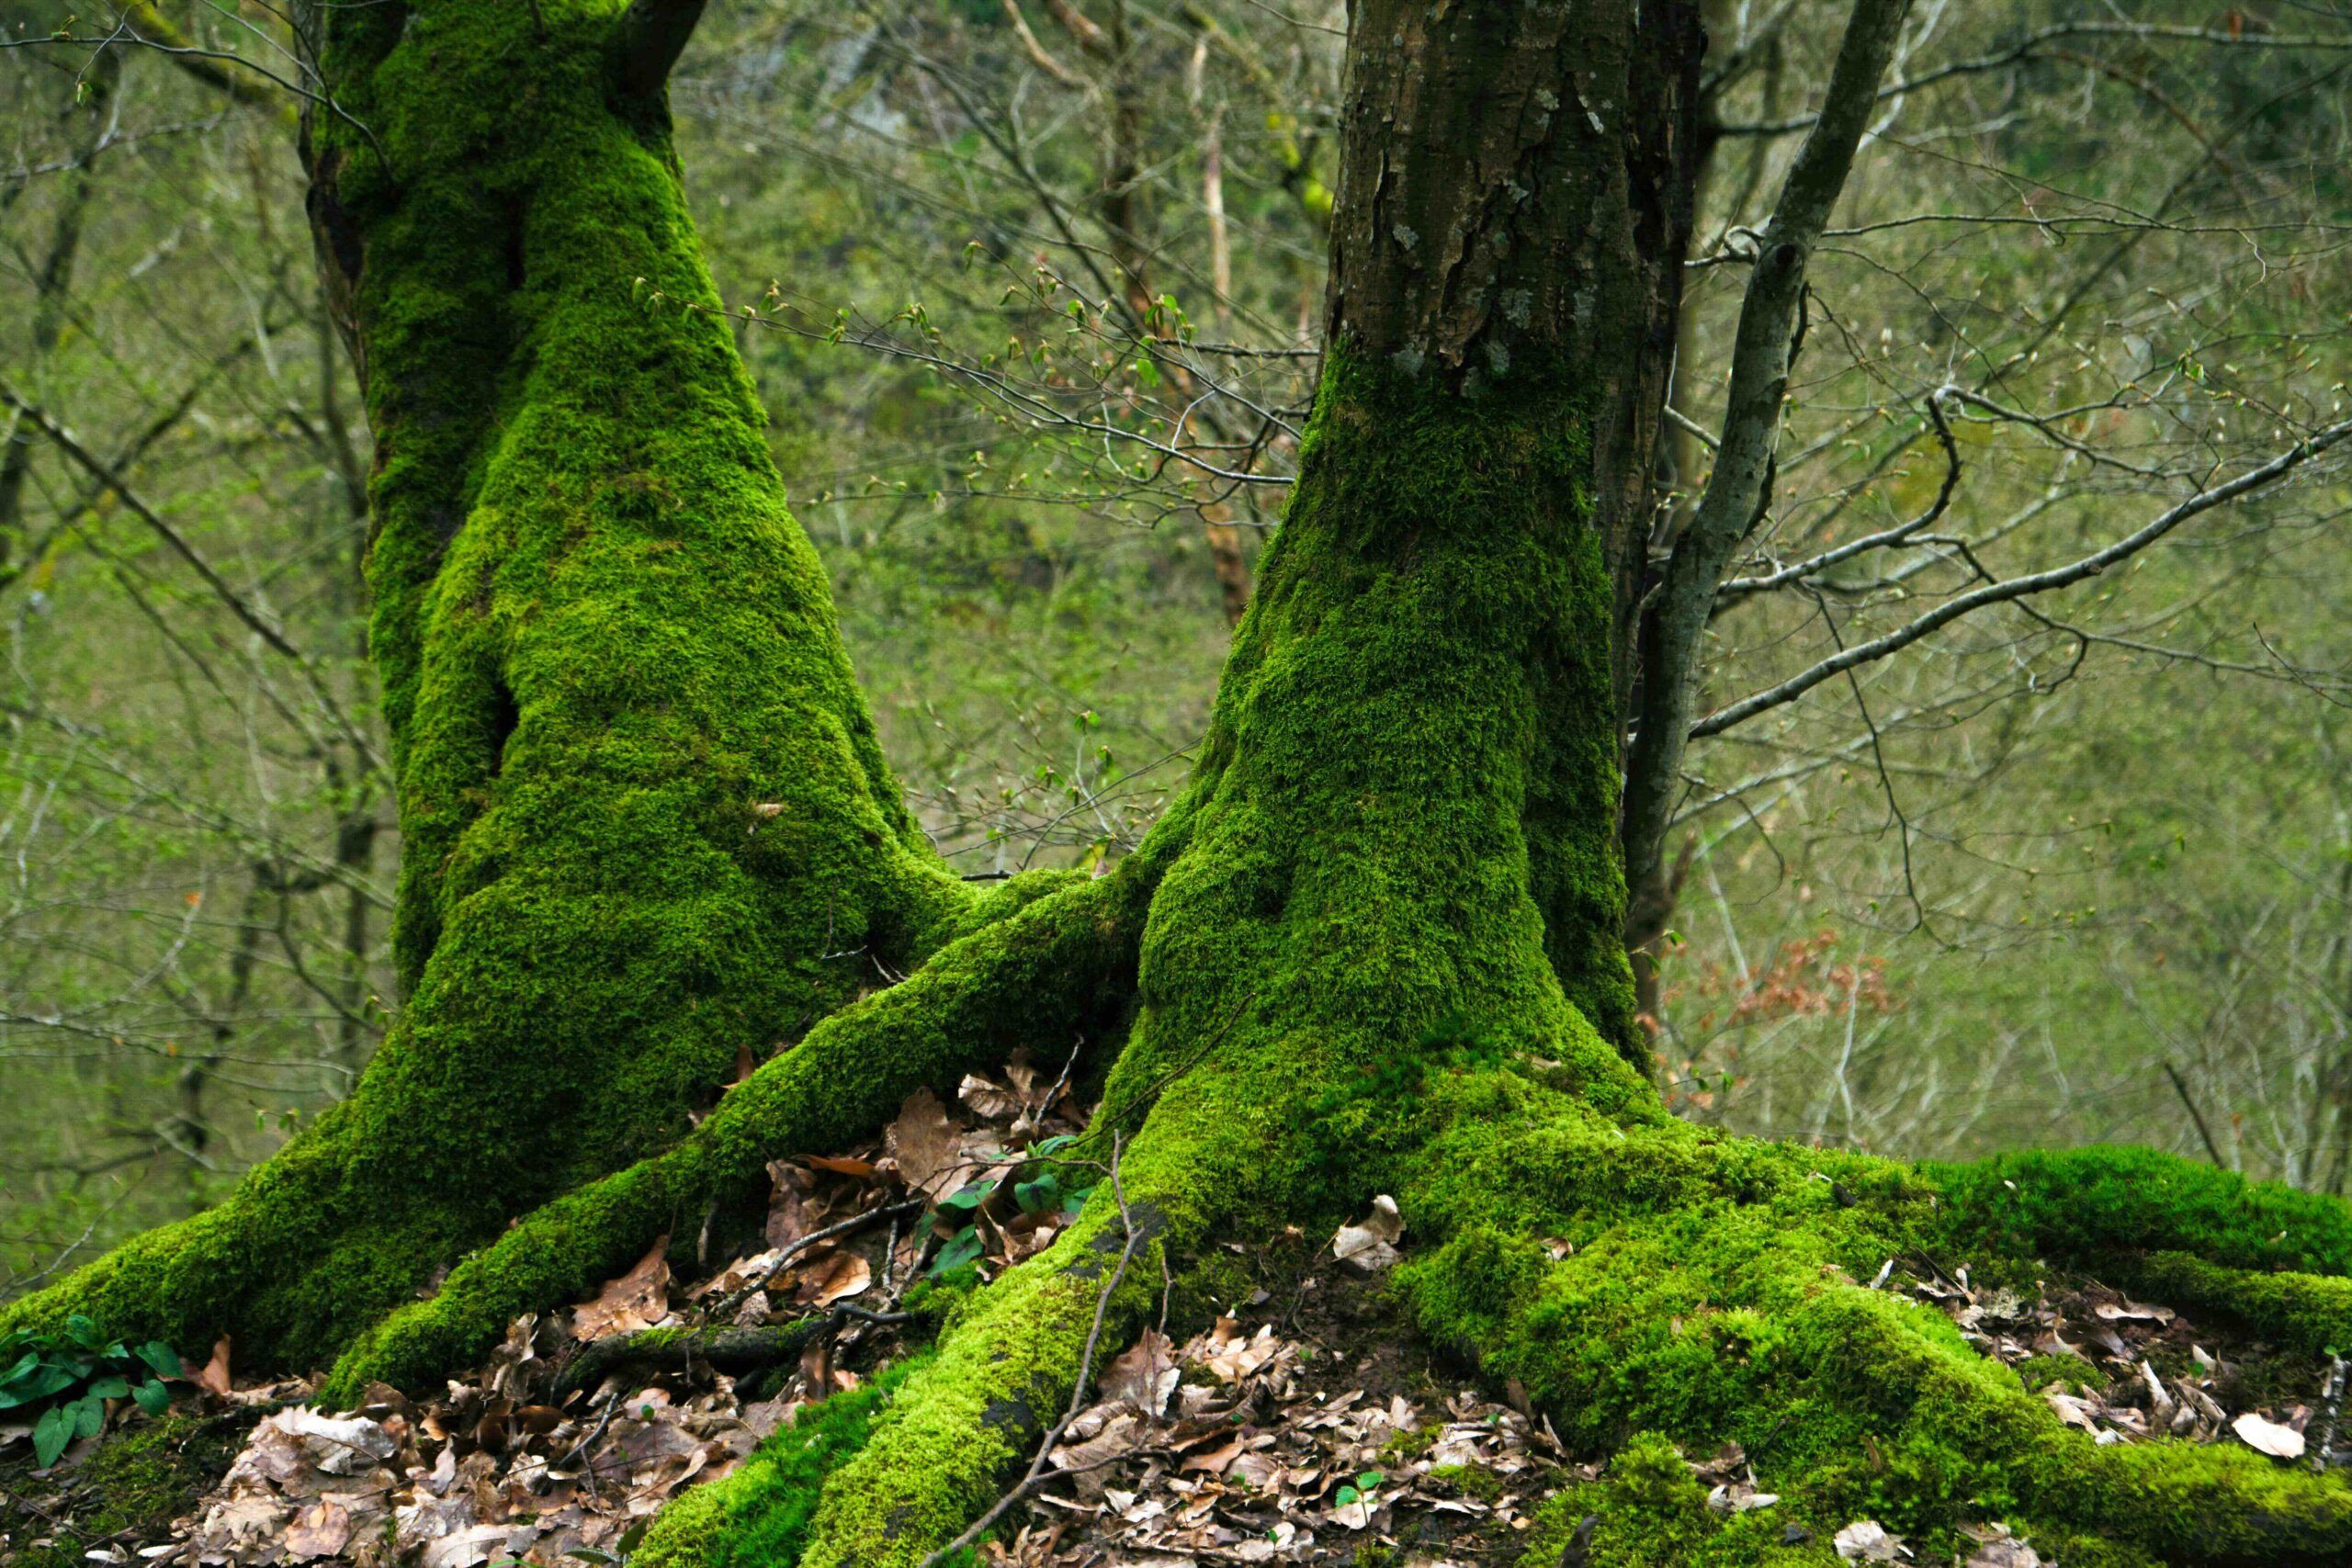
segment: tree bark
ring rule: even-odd
[[[1545,9],[1523,27],[1504,27],[1484,10],[1367,6],[1358,23],[1343,128],[1341,202],[1332,243],[1329,341],[1454,391],[1472,408],[1552,395],[1589,453],[1554,504],[1559,527],[1599,541],[1607,620],[1549,655],[1542,728],[1552,754],[1537,770],[1528,824],[1536,895],[1560,981],[1601,1032],[1646,1071],[1647,1042],[1638,1027],[1623,946],[1623,895],[1615,826],[1600,827],[1602,802],[1613,812],[1619,776],[1614,733],[1603,743],[1594,725],[1623,711],[1632,682],[1662,411],[1673,359],[1700,152],[1696,114],[1702,39],[1696,5],[1589,4]],[[1595,646],[1606,649],[1606,669],[1584,669]]]
[[[242,1364],[305,1366],[341,1348],[460,1255],[570,1189],[674,1145],[733,1073],[967,928],[979,906],[931,851],[902,803],[837,633],[822,568],[786,508],[758,409],[718,310],[671,156],[662,81],[698,9],[688,3],[537,8],[487,0],[399,0],[380,6],[321,6],[311,17],[321,77],[347,116],[312,116],[303,142],[322,276],[360,372],[377,452],[371,491],[372,643],[396,764],[403,853],[393,938],[406,1009],[356,1090],[209,1213],[139,1239],[8,1314],[28,1323],[78,1309],[194,1351],[232,1332]]]
[[[1944,1170],[1735,1138],[1673,1120],[1637,1063],[1614,832],[1629,549],[1640,539],[1689,203],[1686,141],[1698,40],[1687,4],[1359,1],[1333,242],[1330,347],[1291,505],[1238,634],[1193,778],[1137,851],[1102,880],[1009,886],[963,909],[907,831],[840,656],[807,547],[784,515],[741,372],[707,302],[655,105],[613,88],[609,7],[531,17],[481,0],[332,12],[329,79],[385,148],[313,125],[317,221],[354,323],[379,435],[376,638],[400,744],[415,992],[358,1095],[211,1215],[141,1241],[0,1319],[0,1329],[89,1306],[119,1332],[234,1319],[286,1355],[351,1337],[323,1397],[349,1401],[373,1379],[418,1387],[487,1349],[511,1316],[574,1297],[689,1217],[740,1209],[767,1158],[868,1135],[909,1093],[1076,1021],[1114,1049],[1102,1111],[1078,1151],[1112,1168],[1076,1222],[974,1298],[809,1494],[804,1469],[753,1463],[670,1507],[631,1555],[644,1568],[778,1568],[768,1545],[788,1532],[804,1568],[917,1568],[989,1511],[1106,1345],[1149,1322],[1163,1277],[1188,1317],[1215,1310],[1219,1243],[1290,1224],[1314,1234],[1393,1193],[1409,1242],[1394,1297],[1430,1339],[1507,1380],[1605,1473],[1540,1506],[1533,1560],[1721,1563],[1820,1545],[1867,1501],[1940,1557],[1990,1500],[2066,1560],[2322,1563],[2352,1554],[2352,1487],[2233,1448],[2091,1444],[1929,1309],[1864,1284],[1888,1258],[1956,1256],[2030,1279],[2051,1259],[2234,1311],[2289,1349],[2316,1353],[2352,1323],[2352,1211],[2139,1151],[2092,1150]],[[937,951],[908,980],[832,1012],[679,1137],[673,1122],[736,1043],[851,984],[828,955],[854,943]],[[1769,1517],[1711,1512],[1680,1458],[1734,1439],[1782,1499]],[[421,1266],[513,1216],[425,1298],[382,1315]]]

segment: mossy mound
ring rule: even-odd
[[[0,1466],[0,1483],[13,1501],[0,1517],[0,1559],[18,1568],[86,1568],[85,1552],[103,1550],[114,1539],[158,1539],[174,1519],[188,1512],[230,1467],[256,1416],[245,1414],[227,1417],[182,1416],[139,1421],[98,1445],[79,1466],[35,1480],[22,1462]],[[24,1503],[44,1497],[47,1517]]]

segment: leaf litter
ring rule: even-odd
[[[873,1147],[777,1162],[758,1247],[684,1283],[673,1278],[670,1237],[571,1310],[518,1318],[490,1359],[433,1398],[412,1401],[378,1384],[358,1410],[329,1416],[302,1405],[316,1380],[233,1384],[226,1342],[175,1386],[176,1412],[257,1422],[219,1483],[167,1529],[118,1532],[82,1554],[96,1564],[253,1568],[316,1562],[379,1568],[475,1568],[619,1561],[653,1515],[681,1492],[724,1476],[806,1405],[870,1378],[910,1348],[883,1322],[919,1279],[970,1263],[986,1278],[1048,1246],[1092,1186],[1083,1162],[1055,1160],[1087,1121],[1069,1085],[1018,1056],[1000,1075],[966,1077],[952,1102],[919,1089]],[[1364,1549],[1413,1568],[1479,1568],[1516,1562],[1544,1499],[1605,1472],[1606,1456],[1569,1455],[1514,1384],[1484,1393],[1432,1361],[1393,1316],[1378,1280],[1408,1246],[1397,1206],[1384,1196],[1317,1247],[1293,1227],[1252,1246],[1230,1243],[1265,1285],[1181,1344],[1151,1328],[1099,1369],[1095,1392],[1046,1459],[1046,1481],[982,1548],[992,1568],[1159,1568],[1353,1562]],[[1939,1308],[1986,1355],[2036,1376],[2073,1356],[2081,1371],[2035,1387],[2061,1418],[2102,1444],[2174,1438],[2243,1443],[2282,1461],[2305,1460],[2327,1417],[2313,1367],[2086,1280],[2036,1286],[2032,1298],[1930,1268],[1899,1279],[1891,1264],[1874,1282]],[[723,1371],[697,1354],[623,1359],[593,1385],[567,1376],[577,1361],[640,1331],[754,1327],[816,1316],[824,1325],[796,1361]],[[1690,1464],[1713,1510],[1730,1515],[1780,1506],[1735,1444]],[[85,1439],[16,1504],[18,1515],[69,1530]],[[1966,1568],[2041,1568],[2032,1546],[1994,1521],[1965,1527]],[[1836,1555],[1849,1562],[1914,1562],[1911,1543],[1860,1517],[1834,1532]],[[0,1464],[22,1436],[0,1426]]]

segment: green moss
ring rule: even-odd
[[[2030,1391],[2039,1392],[2054,1384],[2070,1393],[2079,1394],[2095,1388],[2105,1388],[2109,1381],[2099,1374],[2092,1364],[2079,1356],[2061,1354],[2031,1357],[2015,1365],[2013,1369],[2021,1385]]]
[[[1452,1464],[1433,1467],[1426,1474],[1426,1481],[1461,1495],[1491,1502],[1499,1497],[1505,1489],[1503,1479],[1490,1468],[1476,1464]]]
[[[1435,1445],[1443,1433],[1443,1423],[1432,1419],[1415,1428],[1396,1433],[1380,1449],[1378,1456],[1383,1464],[1396,1465],[1409,1462],[1419,1458]]]
[[[1887,1259],[1947,1249],[1982,1224],[1952,1193],[1980,1190],[1974,1173],[1917,1173],[1886,1161],[1726,1137],[1681,1124],[1623,1125],[1506,1068],[1432,1086],[1436,1135],[1397,1172],[1408,1226],[1438,1243],[1398,1268],[1396,1286],[1426,1332],[1523,1384],[1573,1448],[1608,1454],[1647,1432],[1702,1452],[1728,1438],[1744,1444],[1765,1488],[1809,1517],[1838,1522],[1870,1516],[1933,1553],[1958,1545],[1962,1525],[2000,1517],[2055,1531],[2095,1531],[2167,1562],[2320,1562],[2352,1550],[2352,1486],[2278,1467],[2245,1449],[2159,1443],[2102,1448],[2070,1429],[2010,1371],[1975,1353],[1939,1311],[1863,1285]],[[1668,1562],[1741,1562],[1742,1545],[1711,1536],[1678,1544]],[[2177,1174],[2135,1158],[2144,1179]]]
[[[1549,1568],[1569,1560],[1564,1553],[1581,1530],[1589,1568],[1794,1568],[1801,1564],[1834,1564],[1839,1561],[1829,1541],[1833,1532],[1797,1523],[1793,1510],[1784,1506],[1736,1514],[1719,1513],[1706,1507],[1706,1487],[1696,1481],[1679,1450],[1657,1434],[1637,1434],[1612,1458],[1601,1480],[1566,1488],[1539,1506],[1521,1568]],[[1786,1539],[1793,1524],[1800,1539]]]
[[[2245,1179],[2219,1168],[2135,1147],[2094,1146],[2066,1150],[2011,1153],[1972,1165],[1929,1167],[1930,1174],[1955,1207],[1954,1241],[2008,1254],[2079,1260],[2175,1249],[2192,1235],[2198,1255],[2217,1266],[2240,1269],[2296,1269],[2335,1276],[2352,1272],[2352,1208],[2337,1199]]]
[[[927,1357],[901,1361],[864,1385],[797,1412],[794,1420],[762,1444],[731,1476],[688,1493],[659,1515],[630,1561],[646,1568],[793,1568],[800,1561],[820,1489],[826,1478],[865,1447],[878,1420],[905,1381]]]
[[[252,1420],[171,1416],[159,1420],[137,1422],[96,1449],[84,1464],[60,1477],[70,1497],[64,1510],[72,1528],[57,1530],[30,1513],[11,1509],[0,1542],[6,1560],[17,1568],[85,1568],[85,1554],[118,1537],[161,1538],[175,1518],[187,1512],[232,1464]],[[37,1534],[50,1539],[46,1547],[28,1544]],[[26,1489],[14,1476],[7,1478],[9,1490]],[[48,1492],[54,1482],[35,1484],[39,1492]]]

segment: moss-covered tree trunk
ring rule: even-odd
[[[321,265],[359,366],[374,438],[371,637],[396,763],[403,844],[395,939],[404,1010],[358,1089],[209,1214],[143,1237],[11,1313],[13,1323],[81,1307],[196,1352],[230,1331],[242,1362],[300,1366],[334,1352],[468,1249],[570,1188],[673,1145],[749,1054],[762,1060],[884,976],[911,966],[983,911],[932,852],[903,806],[837,634],[823,570],[786,509],[757,404],[717,310],[670,150],[661,71],[690,17],[581,0],[395,0],[312,12],[322,77],[342,112],[310,117],[304,144]],[[691,1237],[700,1213],[662,1215]]]
[[[2342,1206],[2112,1150],[1944,1172],[1727,1137],[1673,1121],[1636,1064],[1616,834],[1624,660],[1688,218],[1695,10],[1658,0],[1357,0],[1333,252],[1329,351],[1295,497],[1238,633],[1195,775],[1140,849],[1101,882],[1023,885],[967,906],[907,828],[758,436],[758,418],[707,303],[651,89],[678,29],[588,1],[424,0],[328,12],[330,81],[376,140],[314,119],[317,220],[357,328],[380,445],[378,642],[402,758],[410,1011],[354,1102],[258,1174],[228,1209],[132,1247],[23,1311],[92,1303],[121,1324],[249,1322],[288,1355],[343,1345],[326,1395],[428,1380],[492,1344],[509,1317],[575,1293],[695,1217],[756,1206],[763,1161],[870,1133],[910,1089],[1077,1023],[1118,1049],[1090,1149],[1117,1170],[1055,1245],[985,1289],[826,1473],[761,1458],[671,1508],[639,1549],[646,1562],[913,1568],[989,1506],[1071,1392],[1097,1313],[1128,1333],[1172,1277],[1180,1313],[1218,1297],[1220,1241],[1288,1221],[1320,1227],[1394,1192],[1411,1244],[1394,1287],[1429,1337],[1523,1386],[1571,1444],[1614,1468],[1553,1505],[1531,1551],[1597,1563],[1825,1562],[1835,1526],[1863,1509],[1937,1549],[1974,1520],[2005,1517],[2082,1562],[2344,1562],[2352,1551],[2352,1488],[2235,1450],[2094,1446],[1935,1314],[1865,1286],[1883,1259],[1925,1248],[2030,1274],[2044,1256],[2245,1317],[2290,1348],[2352,1344],[2352,1220]],[[1744,1442],[1778,1510],[1709,1514],[1664,1446]],[[678,1120],[747,1042],[824,1016],[681,1138]],[[537,1204],[419,1300],[359,1331],[430,1265]],[[860,945],[920,968],[848,1006]],[[1887,44],[1885,4],[1843,51]],[[285,1257],[346,1271],[288,1283]]]
[[[2157,1161],[2107,1154],[1951,1173],[1724,1137],[1671,1120],[1636,1063],[1617,842],[1617,757],[1650,475],[1687,231],[1699,36],[1693,6],[1591,0],[1544,6],[1359,0],[1351,11],[1343,175],[1334,220],[1329,352],[1295,496],[1237,638],[1194,778],[1139,857],[1148,887],[1134,1018],[1091,1143],[1119,1175],[1051,1248],[987,1288],[812,1499],[805,1464],[757,1465],[676,1507],[645,1544],[653,1562],[917,1565],[995,1500],[1069,1394],[1098,1309],[1122,1332],[1146,1321],[1168,1276],[1182,1311],[1220,1299],[1217,1243],[1286,1221],[1324,1228],[1385,1190],[1398,1196],[1415,1247],[1395,1286],[1424,1333],[1526,1388],[1576,1448],[1619,1460],[1609,1481],[1555,1502],[1529,1562],[1830,1562],[1829,1535],[1865,1509],[1935,1545],[1969,1522],[2004,1517],[2089,1561],[2331,1561],[2352,1550],[2352,1490],[2238,1451],[2097,1448],[1932,1313],[1862,1285],[1891,1255],[1965,1247],[1987,1268],[2048,1252],[2214,1300],[2267,1301],[2276,1331],[2309,1348],[2352,1328],[2352,1284],[2310,1273],[2254,1279],[2260,1266],[2338,1271],[2352,1258],[2352,1224],[2341,1209]],[[1741,1439],[1784,1505],[1770,1517],[1708,1514],[1664,1442],[1708,1449]],[[1884,62],[1890,6],[1872,6],[1845,52]],[[2152,1253],[2193,1234],[2216,1267],[2197,1281]]]

